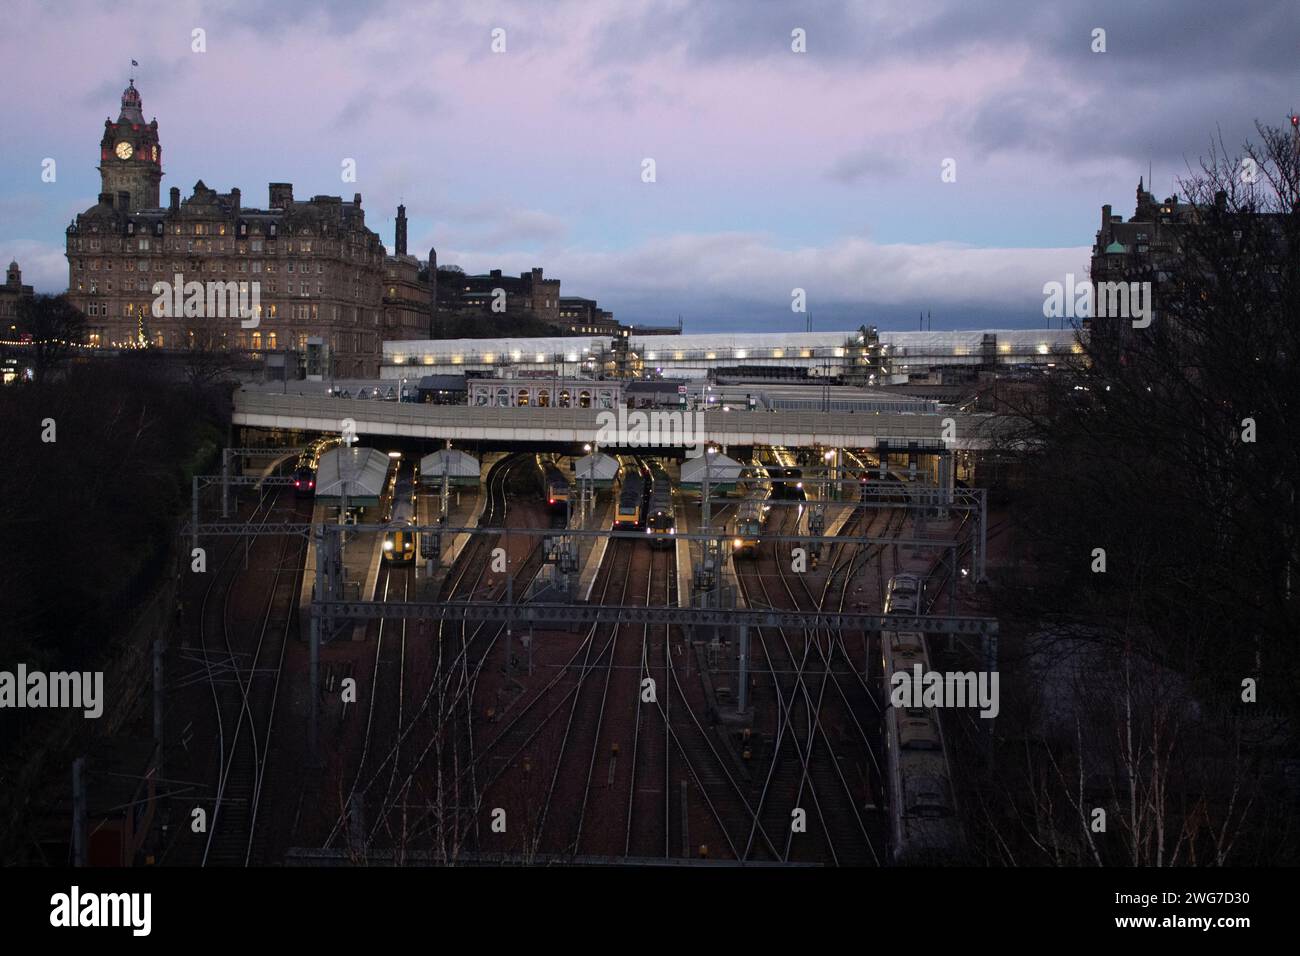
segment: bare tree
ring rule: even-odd
[[[1233,156],[1219,142],[1179,186],[1192,214],[1168,247],[1135,264],[1133,278],[1154,282],[1156,310],[1149,328],[1096,319],[1077,359],[1064,362],[1033,395],[1003,397],[1017,424],[1003,438],[1016,517],[1040,573],[1031,585],[1002,591],[998,612],[1011,627],[1045,628],[1088,644],[1104,663],[1090,676],[1079,723],[1054,736],[1027,733],[1020,793],[1007,796],[1041,815],[1088,810],[1094,794],[1079,778],[1106,782],[1111,825],[1103,860],[1145,865],[1295,860],[1298,842],[1284,802],[1260,799],[1281,781],[1277,757],[1298,743],[1300,649],[1293,637],[1300,622],[1294,576],[1300,547],[1295,482],[1300,472],[1300,368],[1300,132],[1259,126],[1258,139]],[[1259,686],[1255,703],[1242,703],[1242,683],[1249,678]],[[1091,856],[1092,832],[1078,830],[1078,852]],[[1124,853],[1115,857],[1115,833],[1123,834]]]
[[[18,304],[17,315],[19,331],[31,336],[31,349],[34,382],[43,383],[51,371],[63,362],[76,346],[84,342],[86,316],[64,295],[46,295],[42,294],[21,299]]]

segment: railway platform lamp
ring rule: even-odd
[[[826,476],[828,480],[827,499],[838,499],[838,472],[837,453],[836,449],[828,449],[823,456],[826,468]]]

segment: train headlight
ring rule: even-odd
[[[738,549],[743,546],[743,540],[740,538],[735,538],[733,542],[733,547]]]
[[[394,550],[394,542],[391,540],[385,540],[383,543],[383,547],[384,551],[390,552]]]

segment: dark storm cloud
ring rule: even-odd
[[[1300,107],[1300,3],[1290,0],[1226,3],[1221,0],[1098,0],[1086,3],[1021,0],[974,4],[958,0],[892,5],[832,2],[793,8],[789,3],[732,0],[695,4],[654,0],[599,30],[592,58],[602,62],[627,62],[674,52],[695,66],[740,61],[790,62],[790,30],[797,26],[807,30],[808,65],[832,69],[893,59],[927,61],[977,50],[1027,58],[1020,83],[967,116],[945,117],[985,153],[1030,151],[1068,162],[1115,158],[1183,167],[1219,135],[1234,149],[1253,132],[1256,119],[1280,126],[1287,110]],[[865,154],[849,154],[835,162],[828,175],[844,183],[884,169]],[[1106,53],[1092,52],[1093,29],[1105,29]]]
[[[798,5],[778,0],[712,0],[706,4],[654,0],[619,19],[618,15],[599,32],[596,57],[635,57],[679,49],[696,61],[790,55],[790,32],[795,26],[807,30],[809,58],[925,57],[979,45],[995,48],[1026,44],[1048,62],[1081,65],[1091,60],[1091,30],[1106,28],[1108,51],[1125,60],[1135,79],[1175,78],[1205,74],[1260,76],[1278,72],[1300,78],[1295,44],[1300,27],[1300,5],[1291,0],[1248,0],[1239,4],[1217,0],[1047,0],[1003,0],[977,4],[964,0],[922,0],[897,4],[834,2]]]

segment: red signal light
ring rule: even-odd
[[[300,480],[295,480],[294,485],[295,488],[300,488],[301,484]]]

